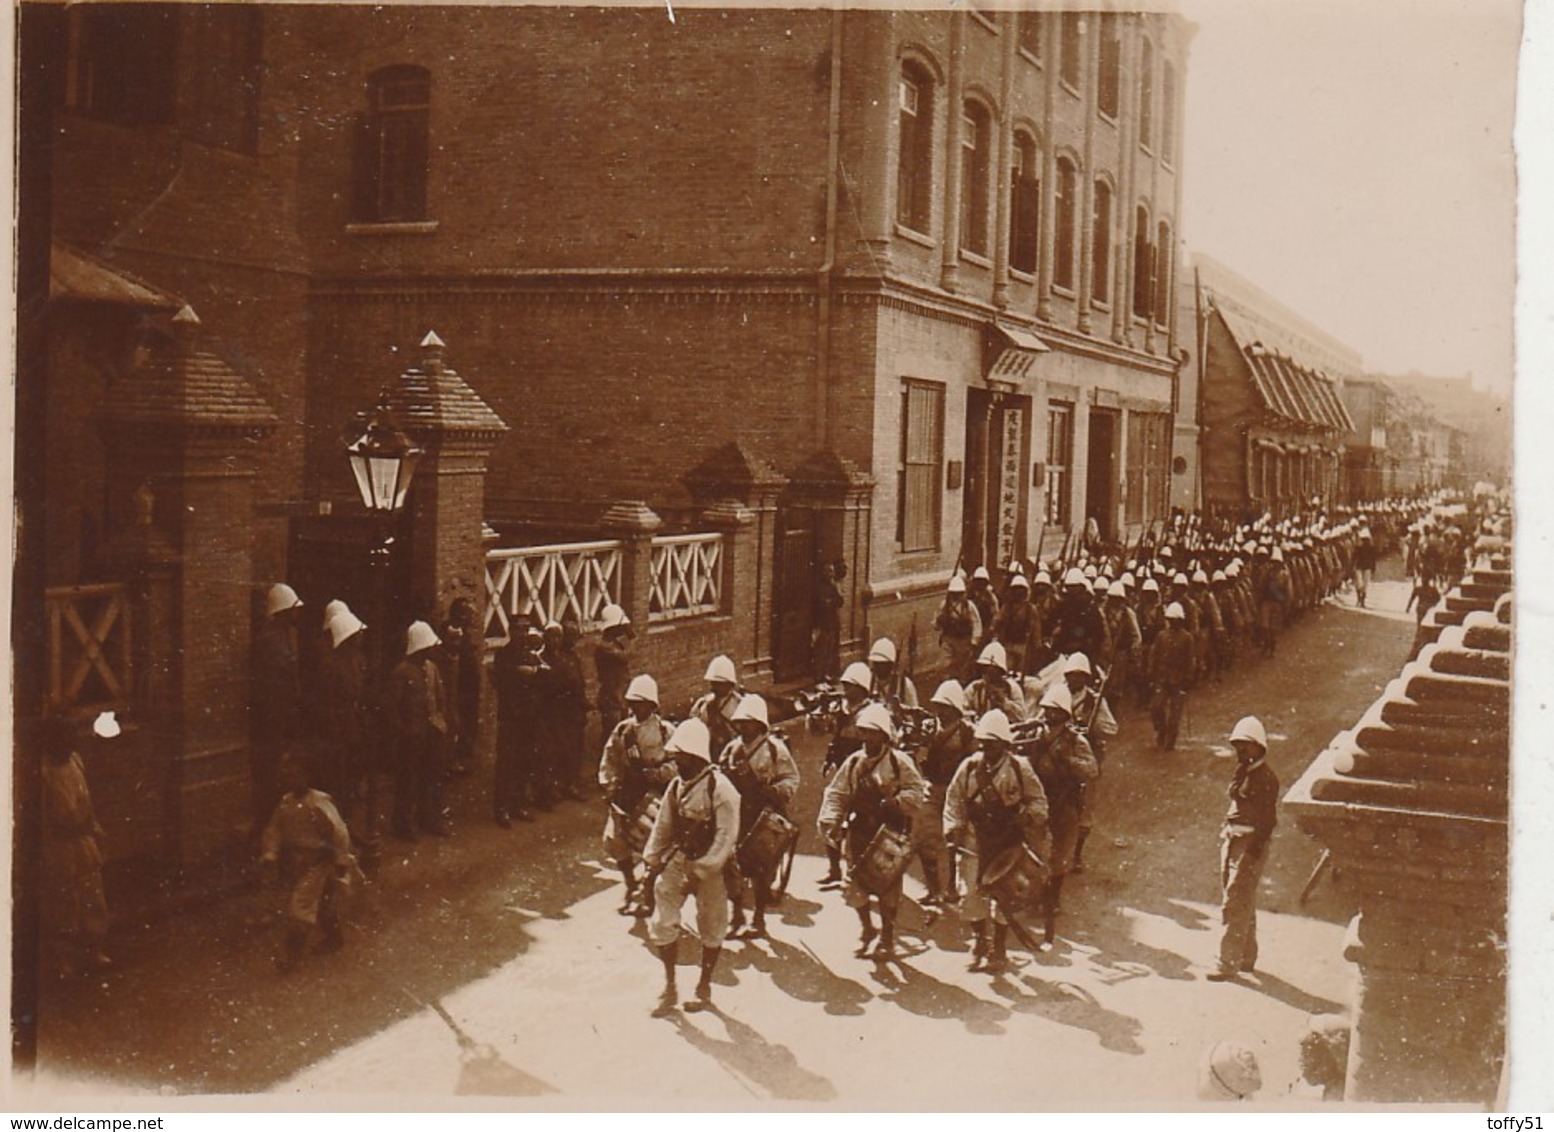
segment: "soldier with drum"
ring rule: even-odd
[[[658,689],[653,677],[643,674],[632,679],[623,698],[631,717],[620,721],[606,739],[598,771],[598,781],[609,803],[604,836],[604,849],[623,874],[626,892],[619,910],[622,915],[647,915],[645,903],[639,902],[635,866],[655,822],[664,788],[675,775],[675,766],[665,749],[672,730],[658,715]]]
[[[935,692],[930,702],[936,726],[918,756],[919,766],[927,782],[927,803],[913,832],[928,891],[925,904],[940,906],[952,905],[956,895],[955,863],[944,836],[943,819],[949,786],[962,762],[977,748],[972,726],[967,719],[965,694],[960,684],[948,679]]]
[[[728,924],[729,905],[723,872],[738,842],[740,797],[734,787],[711,763],[708,728],[700,719],[690,719],[679,725],[664,749],[674,761],[677,773],[667,788],[643,856],[653,881],[654,903],[647,930],[648,939],[664,966],[665,982],[654,1016],[666,1016],[678,1005],[675,972],[683,904],[690,895],[696,898],[696,932],[701,942],[700,976],[693,999],[685,1006],[690,1011],[711,1010],[712,979]]]
[[[870,703],[860,712],[856,723],[863,747],[849,756],[829,782],[823,796],[818,823],[822,838],[830,845],[845,844],[850,873],[844,893],[847,903],[857,911],[861,926],[859,957],[866,955],[877,935],[879,943],[873,954],[878,959],[893,959],[896,921],[902,893],[902,879],[912,853],[911,824],[925,793],[923,778],[911,758],[893,748],[895,729],[888,710],[882,704]],[[871,917],[871,899],[878,904],[881,924],[877,932]]]
[[[1072,864],[1078,839],[1084,789],[1098,775],[1098,766],[1088,741],[1073,724],[1072,696],[1066,684],[1057,681],[1048,688],[1041,701],[1043,729],[1026,755],[1042,784],[1048,801],[1052,847],[1048,863],[1051,871],[1045,899],[1044,942],[1049,946],[1054,940],[1063,882]]]
[[[994,709],[1003,711],[1012,723],[1024,722],[1027,714],[1024,694],[1018,681],[1009,675],[1007,654],[1003,644],[993,640],[983,651],[978,660],[979,677],[966,688],[966,705],[968,711],[975,719]]]
[[[981,748],[959,765],[948,788],[942,821],[945,839],[963,854],[967,889],[960,912],[972,925],[975,935],[970,969],[998,973],[1008,968],[1007,943],[1009,916],[1019,909],[1004,906],[1005,898],[1018,905],[1021,888],[1039,900],[1044,893],[1046,876],[1036,851],[1045,841],[1049,804],[1041,782],[1028,762],[1013,755],[1013,733],[1005,713],[996,709],[983,714],[973,733]],[[1027,883],[1001,889],[1004,899],[990,899],[987,887],[989,877],[1023,877]]]
[[[770,900],[774,879],[782,857],[797,835],[797,828],[788,820],[787,809],[801,784],[798,767],[782,738],[771,731],[767,703],[759,694],[744,695],[730,721],[738,736],[719,756],[718,764],[739,793],[741,840],[725,876],[733,907],[729,937],[757,938],[766,936],[765,911]],[[745,918],[742,895],[745,881],[752,889],[754,910],[750,930],[745,934]]]
[[[861,662],[854,662],[847,667],[840,679],[843,697],[842,708],[822,766],[823,775],[832,775],[851,753],[859,749],[862,741],[856,725],[859,715],[870,702],[872,675],[867,665]],[[839,838],[836,843],[827,842],[828,870],[820,883],[822,887],[840,886],[843,881],[842,851]]]
[[[708,727],[714,757],[736,737],[731,722],[743,694],[738,685],[734,662],[727,655],[717,655],[710,661],[704,677],[709,690],[694,702],[690,714]]]

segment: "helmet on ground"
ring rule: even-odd
[[[1177,602],[1172,602],[1167,608],[1164,615],[1166,619],[1179,620],[1185,620],[1185,611],[1182,605]]]
[[[647,703],[657,706],[659,702],[659,691],[655,680],[651,675],[641,674],[632,679],[625,694],[624,699],[629,702],[640,702]]]
[[[680,723],[664,747],[667,754],[685,754],[710,762],[710,733],[706,724],[699,719],[692,718]]]
[[[409,656],[439,644],[441,640],[426,621],[418,620],[409,626],[406,633],[406,644],[405,655]]]
[[[873,676],[866,664],[859,662],[853,662],[846,667],[839,680],[843,684],[851,684],[866,691],[872,687]]]
[[[1198,1090],[1200,1099],[1214,1101],[1246,1100],[1254,1095],[1262,1086],[1260,1070],[1255,1056],[1251,1050],[1235,1041],[1220,1041],[1208,1051],[1200,1068]]]
[[[1008,718],[1002,710],[994,708],[985,713],[975,725],[974,736],[978,741],[997,740],[1009,744],[1013,744],[1013,734]]]
[[[869,663],[881,663],[894,664],[897,660],[897,650],[893,640],[887,637],[882,637],[874,642],[867,657]]]
[[[266,605],[267,614],[272,616],[290,609],[302,607],[303,603],[293,588],[285,583],[276,583],[270,587],[267,594]]]
[[[870,703],[858,715],[856,726],[859,731],[870,729],[882,733],[889,739],[894,739],[895,727],[889,711],[884,705],[877,703]]]
[[[631,625],[630,620],[625,611],[619,604],[608,604],[602,609],[600,617],[601,629],[607,630]]]
[[[345,641],[366,627],[364,623],[348,608],[343,608],[327,622],[326,628],[330,635],[333,648],[337,648]]]
[[[1267,747],[1267,736],[1263,723],[1256,716],[1246,716],[1237,722],[1230,735],[1230,739],[1232,743],[1243,740],[1253,742],[1266,751]]]
[[[967,589],[966,579],[961,575],[957,574],[948,581],[948,593],[965,593]]]
[[[1065,587],[1078,586],[1082,587],[1086,585],[1086,579],[1083,571],[1075,567],[1071,567],[1064,575],[1063,583]]]
[[[1072,695],[1066,683],[1059,681],[1055,681],[1044,691],[1038,707],[1056,709],[1072,715]]]
[[[1006,671],[1008,666],[1007,653],[1002,643],[994,640],[986,646],[978,658],[977,664],[996,668],[1001,671]]]
[[[751,693],[742,697],[730,719],[731,724],[745,720],[757,722],[766,727],[770,726],[768,706],[764,698],[757,694]]]
[[[964,713],[966,706],[966,699],[964,689],[958,681],[952,680],[946,680],[940,684],[934,693],[930,701],[930,705],[943,705]]]
[[[737,683],[737,677],[733,661],[728,656],[720,654],[714,657],[709,663],[704,676],[705,681],[711,683],[715,682],[733,684]]]
[[[1063,664],[1061,671],[1065,676],[1071,673],[1081,673],[1087,676],[1092,675],[1092,668],[1086,653],[1077,651],[1068,655]]]

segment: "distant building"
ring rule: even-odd
[[[1417,399],[1430,418],[1447,426],[1450,432],[1429,442],[1435,459],[1443,459],[1437,449],[1447,443],[1445,480],[1449,485],[1468,489],[1481,480],[1507,486],[1511,482],[1513,465],[1512,407],[1509,400],[1475,386],[1472,376],[1438,377],[1411,372],[1404,375],[1386,375],[1382,377],[1389,387],[1400,393]]]

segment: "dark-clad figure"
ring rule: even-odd
[[[992,638],[993,631],[999,608],[998,598],[992,587],[990,573],[985,565],[977,567],[973,573],[969,586],[969,599],[978,612],[981,625],[981,633],[973,643],[973,653],[979,652]]]
[[[451,771],[458,775],[467,774],[473,769],[480,724],[482,673],[486,648],[483,629],[476,606],[469,598],[459,597],[451,604],[444,636],[444,653],[448,660],[450,701],[453,709],[451,722],[453,733]]]
[[[1056,682],[1044,692],[1040,705],[1045,731],[1029,758],[1046,794],[1051,837],[1050,876],[1045,902],[1044,944],[1050,945],[1054,942],[1064,880],[1072,867],[1079,837],[1084,791],[1097,777],[1099,769],[1088,741],[1073,725],[1074,712],[1071,694],[1066,683]]]
[[[967,889],[960,911],[976,933],[970,969],[998,973],[1007,969],[1008,916],[978,888],[979,877],[990,862],[1007,850],[1023,843],[1039,854],[1047,835],[1048,803],[1044,787],[1029,763],[1013,754],[1013,734],[1005,714],[996,709],[985,714],[975,726],[974,737],[981,748],[960,764],[948,789],[942,822],[946,840],[964,854]],[[990,932],[989,917],[995,921]]]
[[[992,629],[993,642],[1001,645],[1006,657],[1006,668],[1018,679],[1040,668],[1043,631],[1042,620],[1037,608],[1030,600],[1030,584],[1023,574],[1015,574],[1011,579],[1003,602],[998,609]]]
[[[1275,827],[1280,784],[1266,761],[1267,739],[1263,723],[1255,716],[1241,718],[1229,737],[1237,756],[1237,766],[1228,790],[1229,804],[1222,832],[1221,875],[1223,894],[1222,918],[1223,930],[1217,969],[1206,977],[1211,981],[1225,981],[1253,971],[1258,957],[1256,930],[1257,893]]]
[[[729,921],[729,902],[723,874],[738,842],[740,797],[734,786],[711,764],[708,728],[699,718],[680,723],[665,749],[675,762],[677,774],[665,791],[661,808],[643,854],[645,863],[654,881],[654,908],[647,927],[648,939],[664,966],[665,984],[653,1014],[663,1017],[678,1005],[675,971],[684,902],[693,895],[696,902],[696,932],[701,944],[700,975],[693,999],[685,1005],[688,1011],[712,1010],[712,980]]]
[[[77,731],[68,719],[52,716],[44,725],[44,759],[41,774],[43,851],[41,855],[43,897],[40,903],[43,923],[52,943],[58,944],[59,975],[70,976],[81,970],[108,968],[112,963],[103,950],[108,932],[108,912],[102,875],[104,833],[96,818],[83,763],[77,749]],[[106,737],[117,736],[120,727],[107,712],[95,729]]]
[[[619,605],[609,604],[601,612],[602,639],[595,645],[594,658],[598,688],[597,699],[601,735],[609,735],[626,713],[624,697],[630,676],[630,648],[633,635],[630,619]]]
[[[840,670],[841,614],[845,599],[838,582],[845,573],[845,563],[822,563],[818,571],[819,577],[814,599],[813,617],[812,660],[815,675],[824,681],[835,678]]]
[[[760,695],[744,695],[731,720],[737,737],[720,755],[717,764],[740,794],[740,828],[747,837],[768,811],[787,819],[789,806],[800,785],[800,772],[784,740],[771,731],[767,703]],[[742,848],[731,860],[726,878],[733,906],[730,936],[748,934],[749,939],[767,935],[765,915],[780,858],[758,859],[754,852]],[[750,928],[746,934],[742,892],[746,881],[751,887],[754,910]]]
[[[576,649],[581,633],[575,620],[569,619],[562,624],[550,623],[546,625],[544,656],[550,669],[549,736],[551,771],[549,793],[578,802],[584,797],[579,789],[585,730],[589,705],[581,656]]]
[[[445,691],[435,653],[441,641],[426,621],[416,621],[407,628],[405,654],[389,675],[384,707],[388,732],[396,747],[393,833],[402,840],[414,840],[419,832],[446,838],[452,830],[444,814],[442,796],[448,730]]]
[[[509,829],[513,820],[534,821],[535,780],[542,758],[543,733],[542,720],[549,673],[541,654],[543,635],[533,628],[515,626],[512,640],[496,655],[493,675],[498,698],[498,732],[493,784],[493,816],[497,825]]]
[[[320,656],[317,669],[320,735],[319,752],[313,763],[321,789],[343,805],[355,799],[363,777],[368,771],[368,665],[364,641],[366,626],[345,603],[341,603],[326,625],[327,645]]]
[[[254,636],[253,647],[250,751],[253,829],[255,838],[264,827],[280,796],[280,761],[300,738],[301,706],[298,637],[298,621],[303,604],[293,588],[282,582],[269,588],[266,597],[266,618]]]
[[[1158,749],[1175,750],[1185,699],[1193,676],[1194,639],[1186,627],[1186,615],[1181,604],[1173,602],[1165,610],[1164,625],[1151,647],[1147,668],[1152,691],[1151,714]]]

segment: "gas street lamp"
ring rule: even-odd
[[[372,514],[393,515],[402,510],[414,473],[423,452],[394,422],[387,403],[381,400],[374,409],[363,433],[346,448],[363,506]]]

